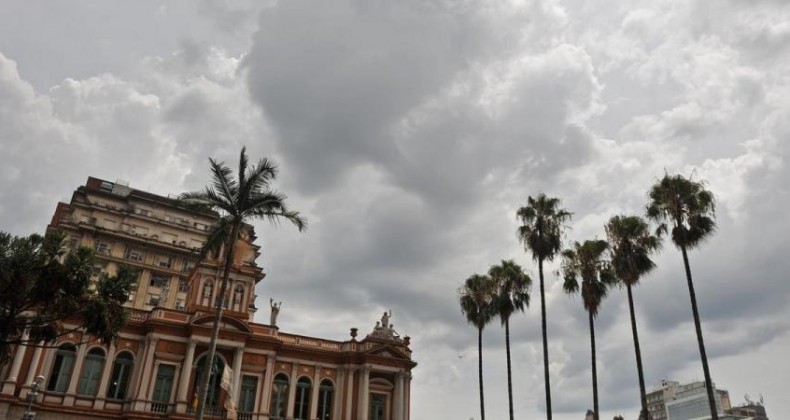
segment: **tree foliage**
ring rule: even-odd
[[[114,277],[103,273],[95,284],[90,281],[95,260],[94,251],[86,247],[69,249],[65,246],[66,234],[53,231],[44,236],[36,234],[25,237],[18,237],[0,231],[0,361],[9,358],[11,344],[24,344],[52,343],[56,338],[71,331],[63,326],[63,321],[72,321],[86,332],[104,342],[110,342],[116,339],[126,320],[127,314],[122,305],[127,301],[133,283],[137,277],[137,271],[122,264]]]

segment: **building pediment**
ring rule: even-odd
[[[244,322],[232,317],[222,317],[220,324],[220,329],[227,331],[235,331],[252,334],[253,332],[251,328]],[[216,317],[213,315],[203,315],[205,316],[196,317],[190,324],[194,326],[203,326],[211,328]]]

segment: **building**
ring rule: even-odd
[[[734,415],[743,416],[755,420],[768,420],[765,408],[763,404],[749,401],[743,405],[731,408],[730,413]]]
[[[21,418],[34,381],[43,375],[33,407],[38,419],[186,419],[192,417],[194,399],[208,347],[223,262],[213,255],[201,261],[198,255],[216,215],[180,206],[175,200],[130,188],[127,184],[91,178],[75,191],[69,204],[59,203],[48,229],[67,231],[71,246],[91,246],[97,251],[96,280],[102,272],[114,273],[121,264],[133,265],[141,272],[127,305],[131,315],[116,344],[105,346],[77,331],[60,338],[52,348],[20,346],[14,351],[12,361],[0,369],[0,418]],[[271,302],[269,324],[255,323],[255,287],[266,275],[256,262],[259,252],[251,225],[246,227],[236,249],[219,337],[216,373],[231,368],[231,392],[220,391],[220,374],[210,377],[207,418],[224,418],[234,402],[241,419],[410,420],[410,380],[413,367],[409,337],[400,337],[389,322],[391,314],[386,313],[367,336],[358,341],[356,327],[345,342],[283,333],[275,323],[281,305]]]
[[[654,420],[688,420],[710,418],[710,410],[705,383],[701,381],[684,384],[674,381],[663,380],[658,388],[646,394],[649,417]],[[714,384],[714,392],[717,397],[715,401],[718,413],[722,415],[731,408],[730,404],[729,393],[725,390],[716,389]]]

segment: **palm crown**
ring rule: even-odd
[[[570,220],[571,214],[566,210],[558,207],[561,203],[558,198],[548,197],[541,192],[536,198],[528,197],[528,205],[517,210],[517,218],[523,223],[518,229],[519,239],[532,254],[535,260],[546,260],[551,261],[561,248],[561,234],[564,222]]]
[[[460,290],[460,302],[461,310],[468,322],[474,325],[479,329],[483,329],[488,322],[493,318],[494,314],[491,303],[495,285],[491,278],[484,275],[475,274],[467,278]]]
[[[588,240],[583,243],[575,242],[573,248],[562,251],[563,261],[562,268],[564,276],[563,289],[570,294],[579,292],[579,285],[578,278],[581,277],[581,293],[584,306],[593,316],[597,315],[601,302],[606,295],[608,288],[613,285],[616,281],[609,263],[603,259],[604,255],[609,248],[608,243],[604,240]]]
[[[521,267],[512,260],[503,260],[500,265],[495,265],[490,268],[488,275],[495,284],[495,295],[492,302],[495,310],[498,314],[503,325],[509,319],[511,315],[517,311],[523,312],[529,305],[530,297],[529,292],[532,282],[531,278],[525,273]]]
[[[671,234],[672,240],[678,248],[684,247],[692,248],[703,242],[715,231],[715,206],[713,193],[705,189],[705,182],[698,182],[687,179],[680,175],[671,176],[666,175],[652,187],[649,193],[649,202],[646,213],[649,218],[659,223],[658,234],[666,233],[669,229],[667,222],[672,223]]]
[[[660,238],[650,232],[649,225],[641,218],[637,216],[613,216],[605,226],[606,233],[611,247],[611,266],[619,280],[630,287],[637,284],[641,276],[651,271],[656,267],[649,255],[660,248]]]

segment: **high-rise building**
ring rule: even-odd
[[[684,384],[674,381],[663,380],[657,388],[647,394],[648,412],[652,420],[692,420],[710,418],[710,407],[704,382],[698,381]],[[730,407],[729,393],[725,390],[716,389],[714,384],[715,401],[718,413],[723,415]]]
[[[52,347],[18,346],[0,373],[0,418],[21,418],[34,380],[43,375],[33,407],[38,419],[144,419],[159,418],[186,419],[192,417],[197,386],[204,368],[214,314],[214,302],[221,298],[225,305],[217,347],[218,357],[211,378],[206,418],[226,418],[231,407],[237,410],[239,419],[404,420],[410,419],[410,380],[413,367],[409,337],[401,337],[389,324],[391,313],[385,313],[368,335],[357,341],[357,329],[352,327],[350,339],[338,341],[281,332],[276,322],[281,304],[271,301],[269,323],[255,323],[255,287],[266,275],[256,261],[259,251],[252,226],[247,226],[237,243],[227,295],[218,297],[224,262],[216,254],[200,259],[200,251],[217,216],[212,213],[185,207],[173,199],[130,188],[127,184],[91,178],[75,191],[69,204],[59,203],[48,229],[65,230],[71,246],[90,246],[97,252],[94,280],[104,273],[115,273],[121,263],[137,267],[140,274],[126,305],[131,315],[117,342],[106,346],[77,330],[60,338]],[[219,384],[227,367],[230,373],[231,391],[223,392]],[[66,320],[66,326],[78,326]]]

